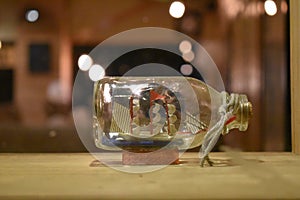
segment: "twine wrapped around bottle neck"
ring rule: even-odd
[[[200,162],[201,166],[203,166],[205,161],[208,157],[208,155],[216,144],[221,134],[224,133],[224,128],[225,127],[227,122],[231,120],[235,113],[238,113],[239,109],[241,109],[240,101],[239,96],[238,94],[231,94],[230,96],[225,92],[221,92],[222,104],[219,108],[218,113],[219,111],[220,118],[218,122],[209,130],[205,136],[201,147],[200,154],[199,156],[201,160]],[[227,131],[225,131],[227,134],[228,130],[229,129],[225,129]]]

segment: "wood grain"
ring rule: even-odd
[[[168,167],[154,172],[143,174],[130,174],[114,170],[103,165],[96,167],[90,167],[90,163],[95,159],[89,154],[0,154],[0,199],[35,199],[39,198],[48,199],[176,199],[222,198],[231,199],[245,198],[249,199],[284,198],[300,198],[300,176],[299,172],[300,162],[300,156],[290,153],[232,153],[212,153],[211,157],[216,163],[215,167],[200,167],[197,153],[185,153],[181,159],[186,161],[186,164],[168,166]]]
[[[300,154],[300,69],[300,13],[300,0],[290,0],[290,20],[291,42],[291,107],[292,117],[291,115],[292,121],[292,151],[295,153]]]

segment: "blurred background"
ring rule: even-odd
[[[102,41],[122,31],[134,28],[150,26],[167,28],[179,31],[191,37],[200,43],[208,52],[220,70],[227,92],[246,93],[254,108],[254,114],[247,132],[234,131],[225,137],[221,138],[220,143],[246,151],[291,151],[289,79],[289,1],[282,0],[186,0],[178,7],[171,6],[174,1],[168,0],[59,0],[46,1],[36,0],[0,0],[0,152],[82,152],[86,151],[79,138],[74,127],[71,108],[72,85],[78,69],[77,62],[80,55],[89,53],[92,49]],[[122,75],[124,67],[120,66],[117,74]]]

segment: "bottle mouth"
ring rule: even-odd
[[[240,103],[239,107],[240,113],[239,111],[240,119],[240,123],[239,130],[242,131],[246,131],[248,127],[249,121],[252,118],[253,114],[253,108],[251,102],[249,102],[246,95],[240,95]]]

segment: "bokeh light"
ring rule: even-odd
[[[187,76],[191,75],[193,71],[193,67],[189,64],[183,64],[180,69],[180,70],[182,74]]]
[[[101,80],[105,75],[105,71],[103,67],[97,64],[93,65],[92,65],[89,71],[89,76],[91,80],[95,82]]]
[[[39,17],[39,13],[38,10],[34,9],[30,9],[32,10],[28,10],[25,15],[26,20],[29,22],[35,22],[37,21]]]
[[[188,40],[184,40],[180,43],[179,48],[179,50],[183,53],[187,53],[191,51],[192,50],[192,46],[191,42],[187,41]]]
[[[274,1],[272,0],[266,0],[264,4],[265,11],[267,15],[272,16],[274,16],[277,12],[277,7]]]
[[[194,52],[192,51],[188,51],[190,52],[185,53],[184,52],[182,56],[184,60],[188,62],[192,62],[194,60],[195,56]]]
[[[89,70],[93,63],[93,61],[91,57],[88,55],[84,54],[80,56],[78,60],[78,66],[82,71],[86,71]]]
[[[183,15],[185,11],[185,6],[182,2],[176,1],[174,1],[171,5],[169,9],[169,13],[172,17],[177,18],[181,18]]]

